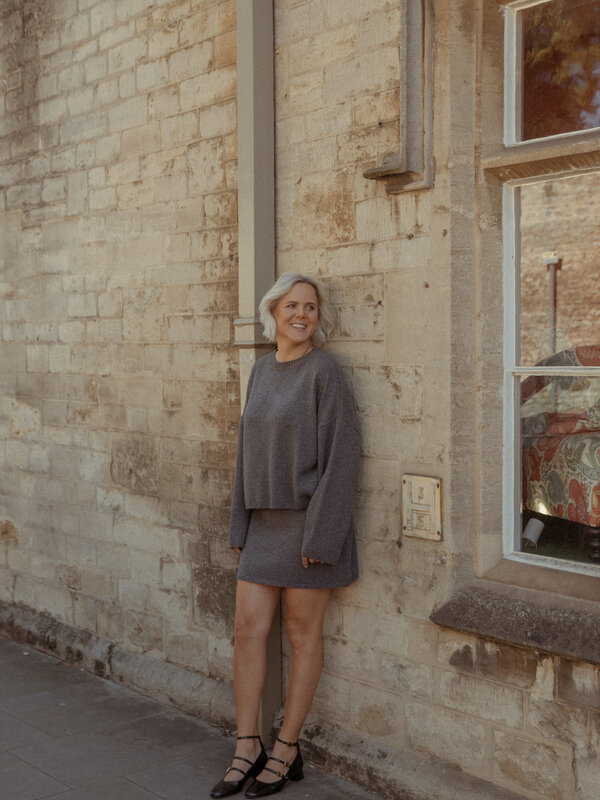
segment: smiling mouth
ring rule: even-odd
[[[307,326],[304,324],[294,323],[293,322],[292,327],[297,328],[305,329]]]

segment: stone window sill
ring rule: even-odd
[[[441,627],[480,636],[487,639],[600,665],[600,607],[598,603],[572,599],[551,593],[500,585],[487,581],[479,581],[458,590],[450,601],[435,611],[429,619]]]

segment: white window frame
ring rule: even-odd
[[[503,187],[503,299],[504,317],[503,460],[503,556],[510,560],[573,573],[600,576],[600,565],[580,562],[523,552],[521,548],[522,523],[521,516],[521,438],[520,411],[520,380],[522,376],[536,375],[572,375],[600,377],[600,367],[592,368],[529,367],[520,365],[520,284],[519,278],[520,236],[520,187],[528,184],[599,171],[597,167],[590,169],[569,169],[526,178],[507,180]],[[521,127],[521,64],[519,55],[522,48],[522,31],[518,12],[553,0],[518,0],[503,8],[505,19],[504,58],[505,71],[504,92],[504,143],[506,148],[528,146],[540,141],[557,141],[580,135],[582,131],[576,131],[524,141],[519,138]],[[600,132],[600,126],[583,131],[587,133]]]
[[[507,147],[543,141],[567,139],[576,135],[600,130],[600,126],[550,136],[524,140],[520,139],[522,102],[521,98],[521,61],[519,55],[522,49],[522,29],[519,11],[538,5],[543,5],[554,0],[517,0],[504,8],[505,20],[504,60],[505,67],[504,102],[505,113],[504,118],[504,142]]]

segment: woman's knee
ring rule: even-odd
[[[236,641],[244,640],[261,640],[266,642],[271,626],[271,619],[250,614],[244,609],[238,609],[236,612],[234,626],[234,633]]]

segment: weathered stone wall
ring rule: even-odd
[[[2,296],[1,456],[1,598],[26,605],[131,649],[215,676],[230,679],[232,557],[224,540],[239,409],[237,356],[232,346],[231,324],[237,308],[235,1],[193,2],[39,0],[0,4],[2,78],[0,148]]]
[[[231,722],[231,632],[235,559],[227,547],[226,528],[239,407],[238,368],[231,327],[237,308],[235,3],[231,0],[0,0],[0,325],[0,602],[23,605],[95,636],[118,680],[129,653],[135,654],[136,686],[160,694],[164,673],[147,671],[142,656],[188,668],[224,689],[219,720]],[[485,0],[493,23],[480,27],[480,3],[434,1],[434,188],[389,196],[382,182],[364,179],[362,172],[399,147],[400,43],[403,17],[401,0],[275,0],[277,270],[301,270],[321,276],[339,313],[332,345],[353,386],[363,429],[363,458],[356,504],[361,580],[334,594],[326,620],[325,671],[303,736],[314,757],[327,766],[352,765],[352,776],[392,793],[445,798],[509,798],[511,790],[533,800],[594,800],[600,778],[600,674],[597,667],[439,629],[428,616],[476,573],[476,556],[499,557],[501,409],[495,382],[501,370],[501,306],[496,284],[480,276],[481,238],[499,239],[499,194],[476,180],[478,139],[477,30],[484,30],[483,53],[501,54],[496,1]],[[400,498],[404,471],[442,478],[443,540],[437,543],[402,537]],[[476,339],[477,318],[488,343],[486,360]],[[181,700],[193,680],[169,696]],[[482,383],[491,396],[482,408]],[[502,91],[496,80],[486,96]]]

